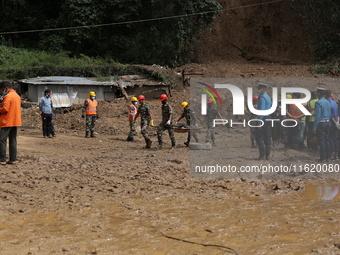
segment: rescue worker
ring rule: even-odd
[[[328,91],[327,89],[325,97],[330,102],[331,108],[331,124],[329,137],[330,145],[330,160],[333,161],[339,161],[338,154],[339,150],[338,135],[337,123],[338,111],[338,106],[337,104],[333,99],[334,96],[329,89]]]
[[[217,119],[218,116],[221,120],[222,118],[216,107],[214,105],[214,100],[211,98],[210,97],[207,101],[207,106],[208,104],[207,111],[207,116],[206,114],[207,122],[207,129],[208,127],[205,143],[208,143],[211,138],[212,142],[212,146],[217,146],[215,142],[214,127],[214,119]],[[224,123],[223,125],[225,125]]]
[[[157,147],[158,149],[162,148],[162,133],[166,130],[168,130],[169,135],[172,144],[171,149],[175,149],[176,143],[174,135],[174,127],[172,123],[173,113],[172,107],[171,106],[168,102],[168,97],[166,94],[162,94],[159,99],[162,103],[162,108],[161,106],[162,114],[162,120],[157,131],[158,143],[159,143]]]
[[[95,123],[98,118],[98,113],[97,109],[98,103],[96,99],[95,100],[96,95],[95,92],[91,91],[90,93],[89,91],[89,98],[85,100],[84,105],[82,111],[82,116],[80,117],[84,118],[85,116],[84,114],[86,114],[86,132],[85,138],[89,138],[89,131],[91,132],[90,136],[93,138],[97,136],[94,135],[94,129]]]
[[[256,132],[256,139],[259,149],[259,156],[258,160],[269,159],[271,150],[271,123],[265,120],[270,118],[270,116],[266,116],[260,115],[257,118],[263,121],[263,125],[261,128],[261,122],[258,123],[258,126]],[[268,86],[268,85],[260,83],[259,85],[258,83],[258,91],[259,97],[258,101],[257,110],[267,110],[271,108],[271,104],[272,104],[271,100],[266,91]]]
[[[293,121],[288,121],[287,120],[286,125],[291,127],[288,128],[288,143],[291,147],[292,148],[296,150],[299,149],[301,134],[301,119],[305,116],[301,110],[294,104],[290,104],[287,113],[287,119]],[[299,93],[293,93],[292,96],[293,99],[299,99],[301,98],[301,94]],[[302,103],[303,107],[304,106],[306,104]]]
[[[316,133],[317,138],[320,150],[320,158],[319,162],[324,162],[328,161],[330,154],[329,134],[331,126],[331,121],[330,123],[331,115],[331,106],[329,102],[325,97],[326,89],[322,88],[317,88],[317,96],[319,100],[315,104],[315,120],[313,126],[313,133]]]
[[[250,127],[250,132],[251,130],[250,136],[252,147],[252,148],[256,148],[258,146],[256,145],[255,144],[256,138],[255,133],[256,135],[256,128],[254,128]],[[256,109],[257,109],[258,97],[257,95],[254,95],[252,98],[253,107]],[[257,119],[257,116],[256,115],[252,113],[250,119]]]
[[[149,105],[145,103],[145,98],[143,95],[139,95],[138,98],[139,108],[138,106],[137,113],[133,121],[132,120],[132,125],[134,125],[140,114],[141,118],[141,133],[143,136],[145,140],[146,144],[145,148],[150,148],[152,143],[152,142],[148,135],[148,130],[149,124],[152,128],[154,126],[151,111],[151,109]]]
[[[136,142],[137,141],[133,138],[136,132],[137,118],[134,122],[134,125],[132,125],[133,120],[135,119],[135,115],[137,114],[137,108],[136,106],[138,101],[136,97],[132,97],[131,100],[131,104],[129,107],[129,112],[128,117],[129,121],[130,131],[127,140],[128,141]]]
[[[283,132],[284,145],[287,149],[288,148],[292,145],[289,144],[288,134],[288,131],[290,127],[289,128],[286,124],[283,128],[282,126]],[[287,94],[286,97],[286,99],[292,99],[292,96],[289,94]],[[286,104],[286,113],[288,112],[289,108],[289,104]],[[287,115],[281,117],[283,118],[281,119],[285,120],[287,119]]]
[[[188,104],[187,102],[183,102],[181,105],[182,109],[184,110],[182,114],[178,120],[177,121],[178,123],[181,119],[185,118],[188,126],[191,127],[197,127],[197,120],[195,114],[195,112],[191,109],[190,109]],[[191,130],[188,134],[187,142],[183,143],[188,147],[189,146],[191,135],[191,133],[197,144],[199,141],[199,140],[197,136],[197,133],[193,131],[191,132]],[[192,118],[192,122],[191,120]]]
[[[308,130],[307,137],[307,146],[313,150],[316,151],[317,149],[317,140],[316,135],[317,134],[313,133],[313,126],[315,119],[315,104],[318,100],[317,95],[315,91],[314,91],[312,92],[311,93],[311,100],[307,102],[306,107],[308,111],[313,115],[309,116],[308,115],[307,128],[307,132]]]

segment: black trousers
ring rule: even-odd
[[[264,124],[261,128],[260,131],[257,127],[256,130],[256,141],[259,146],[259,147],[263,147],[265,145],[271,145],[272,130],[271,123],[270,121],[266,121],[266,119],[270,119],[270,117],[268,116],[264,116],[263,118]]]
[[[52,128],[52,114],[48,114],[42,113],[43,129],[43,136],[46,137],[44,136],[49,136],[51,134]]]
[[[7,138],[9,138],[9,156],[10,161],[16,161],[17,151],[17,127],[2,127],[0,131],[0,162],[6,162],[6,152],[7,142]]]

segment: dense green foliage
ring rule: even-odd
[[[58,52],[66,51],[72,56],[83,54],[91,56],[109,57],[124,63],[136,63],[168,65],[172,66],[185,63],[188,59],[193,44],[197,35],[213,21],[214,16],[221,7],[216,0],[174,0],[170,1],[162,0],[46,0],[3,0],[0,10],[1,18],[0,32],[28,30],[103,24],[130,21],[161,18],[170,16],[183,15],[201,12],[210,12],[205,14],[168,19],[117,25],[77,29],[6,35],[1,36],[2,44],[18,47],[30,48]]]
[[[44,51],[23,49],[13,48],[15,47],[1,46],[0,44],[0,70],[16,69],[27,68],[41,68],[62,67],[75,66],[79,67],[90,66],[98,66],[116,64],[112,59],[105,59],[98,57],[89,57],[82,54],[77,57],[69,57],[66,52],[60,52],[56,53]]]
[[[313,46],[314,56],[314,61],[318,62],[323,61],[338,63],[340,58],[340,1],[328,0],[307,0],[309,1],[304,1],[303,10],[308,27],[313,29],[312,30],[313,37],[311,41]]]

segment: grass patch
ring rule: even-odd
[[[105,59],[98,57],[89,57],[82,54],[78,57],[69,57],[67,52],[54,53],[43,51],[24,49],[16,48],[0,45],[0,70],[16,69],[31,68],[44,68],[67,67],[73,67],[92,66],[113,65],[113,64],[122,69],[126,68],[129,65],[124,65],[116,62],[110,58]]]

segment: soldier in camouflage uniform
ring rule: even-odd
[[[178,123],[181,119],[185,118],[189,127],[197,127],[197,120],[195,116],[195,112],[189,108],[189,107],[187,102],[183,102],[181,105],[184,110],[181,116],[177,121]],[[188,132],[188,135],[187,142],[183,143],[188,147],[189,145],[191,136],[191,132]],[[199,140],[196,132],[192,131],[192,135],[198,144]],[[189,120],[192,119],[192,121]]]
[[[171,149],[175,148],[176,143],[174,135],[174,127],[172,123],[173,112],[171,106],[168,102],[167,104],[168,98],[166,94],[162,94],[160,98],[160,100],[162,103],[162,121],[159,126],[157,133],[157,134],[159,145],[156,147],[161,148],[162,146],[162,133],[166,130],[168,130],[169,136],[171,140],[172,144],[172,145]]]
[[[139,106],[137,110],[137,114],[135,116],[134,120],[132,121],[132,125],[134,125],[136,120],[139,116],[140,114],[141,118],[141,133],[143,136],[145,140],[146,144],[145,148],[150,148],[152,143],[152,142],[148,135],[148,129],[149,125],[153,127],[154,126],[152,117],[151,113],[151,109],[149,105],[147,104],[145,104],[145,97],[142,95],[141,94],[138,98]]]
[[[98,119],[97,108],[98,103],[96,99],[95,101],[95,92],[91,91],[89,94],[90,99],[89,97],[86,101],[85,99],[84,105],[82,111],[82,116],[80,117],[84,118],[85,116],[84,114],[86,113],[86,133],[85,138],[89,138],[89,130],[91,133],[91,137],[93,138],[95,137],[94,132],[94,128],[96,120]]]
[[[218,116],[221,120],[222,118],[216,107],[212,104],[214,104],[213,98],[212,100],[211,98],[207,100],[208,107],[207,110],[207,126],[208,128],[205,143],[208,143],[211,138],[213,144],[211,145],[216,146],[215,140],[214,129],[213,124],[214,126],[214,119],[217,119]]]

